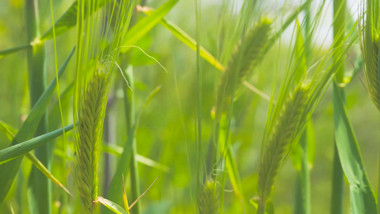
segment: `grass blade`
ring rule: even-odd
[[[70,195],[72,195],[71,194],[58,179],[53,176],[49,171],[33,154],[28,152],[27,154],[26,152],[26,157],[43,173],[46,177],[56,184],[66,192]],[[9,125],[2,122],[0,122],[0,126],[0,131],[6,134],[8,138],[11,142],[14,137],[16,132],[17,132],[14,128]],[[12,151],[4,152],[2,151],[4,150],[0,150],[0,154],[4,153],[8,156],[8,153],[12,153]],[[10,147],[14,147],[19,145],[21,144],[18,144]],[[1,166],[2,162],[0,159],[0,164]],[[7,128],[5,129],[1,129],[3,127]],[[54,134],[51,132],[47,134]],[[47,142],[49,141],[45,139],[46,143]],[[24,143],[26,142],[22,143],[22,144],[26,144]],[[10,148],[9,146],[7,149]]]
[[[339,55],[344,54],[344,45],[342,39],[345,34],[346,0],[334,0],[333,5],[333,13],[334,17],[333,26],[333,32],[334,40],[333,49],[334,47],[333,59],[336,65],[337,65],[336,70],[335,83],[340,84],[344,82],[344,74],[345,70],[344,63],[338,63],[339,59]],[[344,177],[340,159],[339,158],[338,150],[334,145],[334,153],[332,190],[331,207],[331,213],[338,214],[343,213],[343,209],[344,187]],[[333,100],[339,100],[339,97],[336,97],[337,93],[333,93]],[[344,88],[339,88],[339,92],[344,96]],[[334,117],[339,115],[335,115],[336,110],[334,104]]]
[[[194,51],[196,51],[196,44],[195,40],[178,26],[166,19],[164,17],[160,22],[160,24],[168,30],[178,39],[193,50]],[[202,46],[200,46],[200,56],[212,65],[217,69],[223,71],[225,70],[224,66],[210,53]],[[151,13],[155,10],[147,7],[139,7],[138,9],[148,15],[153,14]]]
[[[122,52],[125,52],[129,50],[131,46],[135,45],[137,41],[138,41],[145,35],[155,26],[159,23],[162,19],[175,5],[179,0],[169,0],[164,4],[148,16],[144,18],[134,25],[128,32],[124,39],[123,45]]]
[[[0,59],[10,54],[20,51],[20,50],[24,50],[30,47],[32,45],[27,44],[25,45],[23,45],[12,48],[7,49],[3,50],[0,51]]]
[[[344,186],[344,176],[336,145],[334,147],[333,167],[332,186],[330,212],[332,214],[342,214],[343,212],[343,206]]]
[[[27,153],[32,150],[41,146],[44,145],[50,141],[63,134],[64,129],[66,133],[67,132],[73,128],[73,125],[68,125],[70,126],[67,126],[63,129],[59,129],[45,134],[26,141],[13,145],[4,149],[0,150],[0,165]]]
[[[78,1],[74,1],[73,3],[64,13],[55,23],[54,28],[55,32],[55,36],[58,36],[66,32],[77,24],[77,19]],[[88,10],[88,8],[85,8],[84,15],[84,19],[87,19],[90,15],[91,17],[92,13],[101,8],[110,0],[99,0],[96,7],[92,10]],[[41,41],[45,41],[51,39],[53,39],[54,35],[53,34],[53,27],[50,28],[44,33],[40,39]]]
[[[113,176],[108,194],[108,198],[117,203],[122,203],[122,188],[119,187],[125,181],[121,178],[128,172],[132,155],[132,149],[138,124],[140,118],[142,113],[149,103],[157,93],[160,89],[160,87],[156,87],[147,98],[139,113],[137,114],[135,123],[131,125],[125,144],[123,146],[123,151],[118,161],[115,172]],[[132,67],[128,67],[127,70],[132,69]],[[131,71],[126,72],[132,72]],[[127,87],[129,86],[124,86]]]
[[[240,178],[237,165],[236,164],[234,157],[231,150],[231,149],[230,145],[227,150],[226,163],[226,167],[229,177],[229,178],[235,194],[238,198],[240,201],[243,208],[244,211],[245,209],[245,199],[243,189],[242,187]]]
[[[334,106],[335,141],[344,173],[350,185],[350,200],[351,212],[355,214],[364,213],[373,214],[377,213],[377,207],[375,198],[366,175],[359,150],[358,143],[351,125],[348,118],[342,97],[339,91],[336,83],[333,83],[333,89],[334,97],[336,97],[333,102]]]
[[[43,93],[38,101],[33,108],[30,113],[13,140],[11,144],[12,146],[29,139],[32,138],[43,115],[53,93],[56,85],[56,79],[54,78],[47,89]],[[0,188],[0,202],[2,202],[8,192],[15,177],[21,162],[21,158],[18,158],[0,166],[0,183],[2,184],[2,188]],[[61,76],[65,70],[66,67],[74,52],[74,48],[62,66],[59,72],[59,76]]]
[[[309,121],[305,129],[302,133],[299,144],[295,145],[298,147],[294,150],[292,154],[296,153],[297,149],[300,150],[296,159],[298,159],[297,175],[296,192],[296,197],[295,214],[308,214],[311,212],[310,183],[310,165],[312,164],[309,157],[309,153],[313,151],[315,146],[313,129],[311,120]]]
[[[17,130],[9,125],[1,121],[0,122],[0,132],[4,133],[4,134],[10,142],[11,141],[12,141],[14,137],[16,132],[17,132]]]
[[[25,1],[25,16],[26,26],[27,42],[34,45],[27,48],[27,64],[30,99],[30,104],[32,108],[46,89],[46,85],[45,44],[37,40],[40,35],[39,11],[38,0],[33,1]],[[50,214],[52,210],[51,211],[52,198],[50,181],[33,166],[29,178],[28,187],[30,211],[32,214],[39,213]],[[50,145],[46,144],[38,148],[34,151],[36,156],[49,168],[51,167],[49,152],[50,154]],[[47,118],[47,114],[43,113],[37,127],[36,131],[31,134],[39,135],[47,132],[48,128]]]
[[[135,97],[134,93],[131,88],[134,88],[134,82],[133,71],[132,66],[130,70],[129,68],[126,73],[126,77],[128,81],[130,87],[127,87],[125,87],[125,93],[124,100],[125,110],[127,129],[127,135],[130,135],[133,130],[132,129],[133,124],[135,124]],[[132,192],[131,199],[132,201],[136,200],[140,194],[140,189],[139,174],[138,167],[136,159],[137,149],[136,140],[134,137],[133,141],[130,167],[131,187],[131,194]],[[139,203],[133,211],[134,214],[139,214],[141,207]]]
[[[120,206],[116,203],[100,196],[97,198],[97,202],[101,203],[103,205],[113,212],[117,214],[129,214],[129,212],[125,210]]]
[[[164,172],[168,172],[169,171],[169,167],[151,159],[141,155],[137,154],[136,155],[136,161],[146,166],[152,167],[152,168],[160,170]],[[109,145],[103,144],[102,145],[102,151],[105,152],[112,154],[118,157],[120,157],[123,152],[123,147],[118,146],[110,144]]]
[[[50,179],[51,181],[57,185],[63,190],[71,196],[73,196],[72,195],[68,189],[56,178],[53,175],[38,159],[39,158],[35,157],[32,153],[27,153],[26,155],[29,160],[32,161],[32,162],[37,168],[38,169],[46,176],[46,178]]]

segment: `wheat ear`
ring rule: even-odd
[[[228,65],[226,71],[222,75],[221,80],[218,87],[217,102],[216,107],[216,117],[219,118],[222,113],[226,111],[230,103],[233,89],[237,83],[241,82],[248,76],[250,71],[260,62],[265,53],[266,47],[269,40],[269,35],[271,28],[271,21],[268,19],[262,19],[257,25],[248,31],[243,40],[238,43],[236,47],[234,52],[229,60]]]
[[[367,6],[368,10],[367,11],[366,24],[364,32],[364,48],[363,52],[364,64],[364,71],[366,79],[367,87],[372,100],[376,106],[379,111],[380,109],[380,90],[378,65],[379,61],[378,48],[374,34],[373,21],[371,16],[372,12],[371,7],[372,2],[368,1]]]
[[[202,214],[217,214],[219,213],[218,204],[218,198],[216,189],[216,185],[215,181],[211,180],[207,180],[203,186],[199,199],[199,213]]]
[[[78,131],[79,135],[79,141],[77,144],[77,156],[76,179],[81,200],[86,213],[92,213],[94,208],[93,201],[96,200],[98,192],[98,177],[97,173],[98,169],[98,149],[101,138],[103,122],[105,110],[105,104],[107,95],[108,81],[107,75],[103,72],[96,72],[88,83],[80,106]]]
[[[258,183],[258,190],[261,203],[265,204],[266,199],[270,194],[273,183],[276,176],[282,160],[286,154],[286,150],[290,144],[294,139],[296,132],[302,118],[303,112],[307,103],[308,93],[308,87],[304,86],[298,86],[293,92],[284,104],[280,113],[276,120],[274,127],[270,132],[269,139],[265,145],[260,163]]]

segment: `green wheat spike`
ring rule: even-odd
[[[283,106],[279,116],[276,120],[274,127],[270,132],[270,136],[263,152],[260,164],[258,186],[259,195],[263,204],[270,194],[273,183],[276,176],[282,160],[286,154],[287,149],[291,142],[293,141],[295,133],[302,117],[308,98],[308,87],[302,86],[298,86],[293,92]]]
[[[77,144],[77,164],[76,173],[79,192],[83,205],[87,213],[93,213],[93,201],[98,197],[98,177],[97,173],[98,169],[98,155],[99,144],[101,139],[103,122],[105,111],[105,104],[107,95],[108,79],[106,73],[100,71],[96,71],[93,76],[92,79],[88,82],[80,108],[79,117],[78,134],[79,132],[79,141]]]
[[[245,78],[249,76],[250,72],[261,60],[265,53],[271,28],[271,24],[272,22],[268,19],[262,19],[257,25],[248,31],[243,40],[238,43],[235,50],[230,59],[226,70],[223,74],[220,81],[218,91],[217,97],[216,112],[216,119],[220,118],[221,114],[226,111],[230,103],[233,89],[236,83],[242,82]]]

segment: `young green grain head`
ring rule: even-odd
[[[380,44],[379,35],[379,7],[380,3],[376,0],[367,0],[367,8],[365,16],[365,23],[363,33],[363,45],[362,52],[363,50],[364,71],[366,79],[367,87],[370,94],[372,100],[376,106],[379,111],[380,109],[380,87],[379,80],[380,82],[379,73],[379,50],[378,45]]]
[[[102,71],[96,71],[89,81],[85,90],[83,99],[80,106],[78,130],[79,136],[79,141],[77,144],[77,151],[76,158],[77,156],[76,179],[81,200],[86,213],[92,213],[94,207],[93,202],[98,197],[98,151],[101,140],[102,131],[104,116],[106,105],[107,91],[109,83],[108,78],[106,73]]]
[[[295,88],[283,105],[280,114],[275,120],[274,126],[270,132],[270,136],[263,152],[260,164],[258,186],[258,190],[260,198],[264,203],[269,195],[276,176],[282,161],[285,156],[289,146],[294,139],[298,127],[308,100],[308,93],[309,87],[301,85]]]
[[[271,28],[271,20],[267,19],[262,19],[258,24],[248,31],[242,41],[237,44],[234,52],[229,60],[228,65],[226,71],[222,75],[219,85],[217,94],[216,115],[217,120],[219,120],[222,113],[226,111],[231,103],[232,99],[233,91],[237,84],[241,82],[250,75],[250,71],[261,61],[265,53],[266,47],[269,39]]]
[[[216,185],[215,181],[211,180],[207,180],[203,186],[200,195],[198,199],[199,201],[198,206],[199,204],[199,213],[202,214],[217,214],[219,213],[218,204],[218,197],[216,189]]]
[[[77,47],[75,88],[74,111],[74,117],[76,133],[76,159],[75,178],[84,213],[92,213],[95,208],[94,203],[98,195],[98,175],[99,145],[101,141],[102,131],[103,126],[111,74],[114,69],[120,52],[119,47],[122,40],[126,34],[135,1],[119,0],[78,0],[77,9]]]

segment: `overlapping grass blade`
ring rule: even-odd
[[[310,120],[307,125],[300,138],[299,142],[300,143],[296,145],[296,149],[293,149],[292,153],[293,155],[293,162],[297,170],[298,170],[297,175],[296,191],[295,210],[295,214],[306,214],[311,212],[311,196],[310,167],[313,161],[312,155],[315,150],[315,145],[314,132],[311,120]]]
[[[137,154],[136,155],[136,161],[146,166],[163,171],[163,172],[167,172],[171,169],[169,167],[151,159],[141,155]],[[120,157],[123,152],[123,147],[118,146],[110,144],[111,145],[107,145],[103,144],[101,150],[102,148],[102,151],[109,153],[116,156],[116,157]]]
[[[246,198],[245,199],[243,188],[241,182],[240,176],[238,171],[238,167],[236,163],[235,158],[237,156],[233,155],[230,145],[227,150],[226,163],[226,167],[230,181],[234,191],[234,193],[239,199],[242,205],[243,209],[244,210]]]
[[[70,195],[72,195],[71,194],[63,184],[56,178],[51,173],[32,153],[28,153],[28,151],[24,152],[22,152],[22,154],[26,154],[26,157],[49,179]],[[12,141],[17,131],[12,127],[9,125],[2,122],[0,122],[0,131],[4,133],[10,141]],[[7,149],[2,149],[4,150],[0,150],[1,157],[0,164],[4,163],[6,159],[9,161],[11,159],[19,155],[15,155],[13,151],[4,151]],[[10,155],[15,156],[8,159],[6,157],[4,160],[3,155],[7,155],[12,154]],[[25,142],[6,148],[8,149],[9,148],[18,146],[22,144],[25,146]],[[6,129],[1,129],[1,127],[6,127]],[[47,133],[50,134],[55,134],[53,133]],[[20,151],[15,151],[18,152]]]
[[[334,51],[333,59],[336,65],[336,70],[335,83],[341,84],[344,82],[345,68],[344,62],[339,64],[340,55],[344,53],[344,44],[342,39],[345,35],[346,26],[345,28],[346,20],[346,0],[334,0],[333,5],[333,13],[334,17],[333,26],[333,33],[334,41],[333,45]],[[331,212],[339,214],[343,212],[343,208],[342,203],[344,198],[343,191],[344,186],[342,183],[344,179],[342,171],[341,161],[337,159],[338,155],[338,149],[335,149],[335,145],[334,147],[333,178],[331,197]],[[333,93],[333,100],[340,99],[336,95],[336,93]],[[344,88],[339,88],[341,94],[344,96]],[[334,111],[336,111],[335,106],[334,104]],[[334,117],[336,116],[334,112]],[[334,127],[335,129],[338,127]]]
[[[9,141],[12,141],[16,132],[17,132],[17,130],[4,122],[0,121],[0,132],[1,132],[6,136]]]
[[[178,26],[173,23],[165,18],[163,18],[160,22],[161,25],[167,29],[178,39],[193,50],[194,51],[196,51],[196,44],[195,40]],[[217,69],[223,71],[225,70],[224,66],[209,52],[202,46],[200,46],[200,56],[212,65]],[[150,8],[146,7],[139,8],[141,11],[148,15],[150,15],[154,10]]]
[[[128,172],[132,155],[132,149],[139,120],[142,113],[149,103],[157,93],[160,88],[156,88],[147,98],[144,105],[141,109],[137,114],[135,123],[131,124],[127,138],[127,139],[123,146],[123,151],[118,161],[115,172],[112,179],[109,190],[108,194],[108,198],[116,203],[121,204],[122,202],[122,188],[120,188],[123,182],[126,182],[121,178]],[[132,72],[132,67],[128,67],[125,73]],[[126,84],[124,88],[128,94],[127,90],[130,90]]]
[[[38,37],[40,36],[39,9],[37,2],[30,1],[26,1],[25,6],[25,17],[27,42],[35,44],[27,49],[27,66],[30,97],[30,104],[32,108],[46,89],[46,84],[45,47],[44,43],[38,41]],[[47,178],[34,167],[32,167],[31,173],[28,179],[28,192],[30,195],[30,210],[32,214],[37,213],[43,213],[50,214],[51,212],[52,199],[51,188],[51,184]],[[50,144],[45,144],[34,151],[36,155],[40,160],[49,170],[51,165],[49,153],[50,148]],[[48,131],[47,114],[44,113],[34,134],[36,135],[40,135]]]
[[[32,150],[41,146],[51,141],[57,137],[62,135],[63,133],[63,129],[59,129],[42,135],[23,142],[21,142],[12,146],[10,146],[4,149],[0,150],[0,165],[27,153]],[[64,128],[65,132],[66,132],[70,131],[73,127],[73,125],[69,125]]]
[[[72,4],[64,13],[54,24],[55,36],[58,36],[66,32],[77,24],[78,1],[77,0],[72,3]],[[110,1],[111,0],[98,0],[96,6],[90,10],[88,9],[90,8],[85,8],[84,15],[84,19],[86,19],[99,9],[106,5],[106,3]],[[51,27],[41,36],[40,40],[45,41],[53,38],[53,27]]]
[[[28,139],[32,138],[43,115],[51,97],[54,92],[54,89],[56,85],[56,79],[53,79],[48,88],[43,93],[38,101],[33,108],[25,121],[22,126],[19,130],[12,142],[11,145],[15,145]],[[21,157],[11,161],[7,163],[0,166],[0,181],[3,185],[3,188],[0,189],[0,204],[4,199],[9,190],[13,180],[17,172],[21,162]],[[60,77],[65,70],[66,67],[74,52],[74,48],[60,69],[59,74]]]
[[[3,50],[0,51],[0,58],[2,58],[10,54],[15,53],[21,50],[25,50],[27,48],[31,46],[32,45],[27,44],[25,45],[23,45],[12,48],[7,49]]]
[[[345,175],[350,185],[350,202],[351,212],[355,214],[364,213],[373,214],[377,214],[377,208],[376,201],[369,182],[365,172],[364,166],[361,157],[357,140],[352,127],[348,118],[342,95],[338,88],[337,84],[333,83],[333,90],[334,96],[338,98],[334,100],[334,111],[335,139],[342,167]]]
[[[132,126],[136,123],[135,118],[136,117],[135,112],[135,96],[133,91],[131,87],[134,87],[133,69],[129,69],[126,73],[126,77],[130,87],[127,87],[125,89],[124,104],[125,108],[126,122],[127,126],[126,127],[127,136],[132,134]],[[131,187],[132,196],[131,194],[131,200],[135,200],[139,197],[140,193],[139,171],[136,158],[137,152],[136,137],[133,140],[131,155],[130,171]],[[139,202],[134,209],[134,214],[139,214],[141,207]]]
[[[55,32],[55,36],[58,36],[66,32],[75,26],[76,26],[77,20],[78,1],[74,1],[72,4],[64,13],[55,23],[54,27]],[[30,44],[22,45],[12,48],[0,51],[0,58],[4,57],[5,56],[25,49],[34,45],[33,42]],[[51,27],[44,33],[43,33],[41,37],[36,39],[36,41],[41,42],[43,42],[47,40],[53,39],[53,27]],[[92,13],[101,8],[110,0],[100,0],[97,7],[96,7],[95,11],[86,11],[85,14],[85,19],[89,17],[88,16],[92,15]]]
[[[68,189],[56,178],[54,176],[38,159],[39,158],[35,157],[32,153],[26,153],[26,157],[31,161],[32,161],[33,165],[41,172],[46,176],[46,178],[50,180],[58,186],[68,194],[72,196],[72,195]]]
[[[131,47],[132,46],[136,44],[136,42],[149,32],[152,28],[158,24],[163,18],[176,4],[179,0],[168,0],[168,1],[149,15],[141,20],[129,30],[122,43],[122,52],[124,52],[128,51]]]

